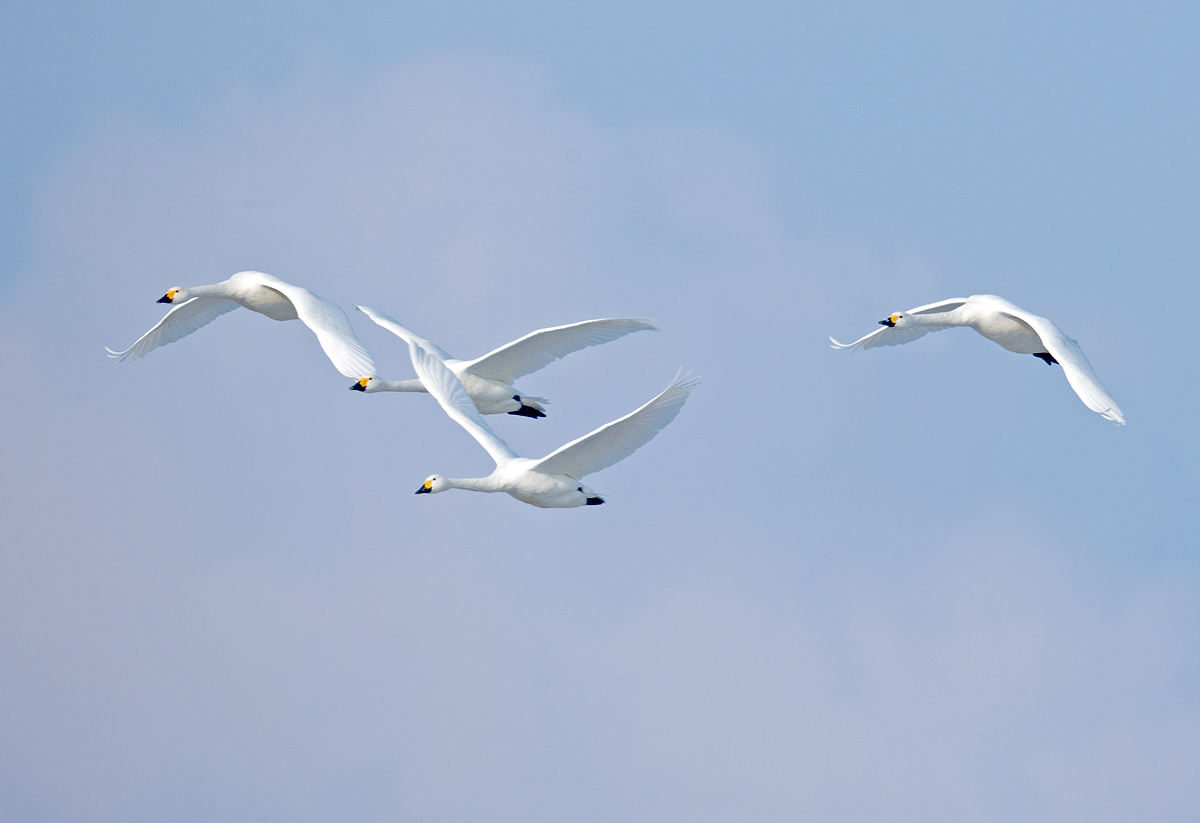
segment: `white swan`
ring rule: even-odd
[[[1011,352],[1033,355],[1047,363],[1061,365],[1071,386],[1086,406],[1119,426],[1125,423],[1123,413],[1096,376],[1088,360],[1076,341],[1068,337],[1051,321],[1030,313],[995,295],[974,295],[967,298],[954,298],[893,314],[879,323],[884,327],[852,343],[844,344],[831,337],[834,348],[856,350],[907,343],[928,333],[958,326],[967,326]]]
[[[679,374],[663,392],[635,411],[563,446],[542,459],[521,458],[502,440],[493,433],[459,380],[436,353],[425,348],[418,338],[409,338],[411,359],[419,378],[447,413],[480,443],[496,462],[496,469],[485,478],[453,479],[435,474],[426,479],[416,494],[436,493],[455,488],[492,493],[504,492],[523,502],[542,508],[569,508],[605,503],[603,497],[578,481],[585,475],[599,471],[621,461],[650,440],[676,416],[698,381]]]
[[[177,341],[240,305],[279,321],[300,319],[315,333],[323,349],[338,371],[348,377],[360,377],[375,373],[375,363],[357,339],[346,315],[340,307],[305,289],[260,272],[244,270],[221,283],[190,288],[171,287],[157,302],[172,304],[172,308],[160,322],[124,351],[118,352],[108,349],[109,355],[119,361],[136,359],[163,345]]]
[[[593,320],[538,330],[474,360],[461,360],[453,358],[435,345],[411,332],[389,316],[364,306],[357,306],[374,322],[407,341],[416,340],[428,351],[436,354],[461,382],[481,414],[507,414],[537,418],[544,417],[544,398],[521,395],[512,385],[516,379],[543,368],[555,360],[582,349],[611,341],[640,330],[658,330],[651,321],[639,318],[614,318]],[[350,389],[370,393],[387,391],[410,392],[426,392],[421,380],[386,381],[372,374],[359,380]]]

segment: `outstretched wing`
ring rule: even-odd
[[[1061,366],[1072,388],[1088,408],[1100,414],[1106,419],[1123,426],[1125,421],[1122,411],[1096,376],[1086,356],[1076,342],[1067,336],[1053,323],[1047,319],[1013,307],[1002,312],[1026,324],[1035,331],[1047,350]]]
[[[951,326],[912,326],[902,329],[884,326],[852,343],[842,343],[829,336],[834,349],[850,349],[854,351],[882,346],[892,346],[907,343],[917,339],[928,333],[943,330]],[[927,315],[952,311],[965,304],[967,300],[959,298],[952,298],[912,309],[905,313],[912,315]]]
[[[106,348],[109,356],[119,361],[136,359],[163,345],[177,341],[211,322],[221,315],[238,308],[239,304],[230,299],[207,297],[195,297],[172,308],[157,324],[140,338],[128,349],[118,352]]]
[[[592,320],[534,331],[477,359],[464,364],[464,370],[479,377],[510,383],[523,376],[541,369],[557,359],[584,348],[609,342],[636,331],[658,329],[650,320],[639,318],[609,318]]]
[[[667,388],[657,396],[635,411],[563,446],[534,464],[531,468],[544,473],[567,475],[577,479],[608,467],[624,459],[649,441],[677,416],[688,396],[700,380],[683,374],[682,369]]]
[[[517,457],[516,453],[490,429],[457,376],[446,367],[441,357],[425,348],[414,337],[408,340],[413,366],[422,384],[444,409],[446,413],[476,439],[498,464]]]
[[[347,377],[358,378],[376,375],[376,368],[373,360],[358,340],[344,311],[335,304],[304,288],[290,284],[269,275],[262,275],[264,285],[274,288],[290,300],[295,308],[298,316],[316,335],[321,346],[338,371]]]
[[[907,311],[906,313],[912,315],[927,315],[952,311],[964,305],[968,302],[966,299],[956,298],[949,299],[921,306]]]
[[[913,326],[902,329],[884,327],[863,337],[852,343],[842,343],[830,336],[831,348],[840,349],[848,348],[854,351],[882,346],[892,346],[907,343],[919,338],[930,332],[943,330],[948,327]]]
[[[364,313],[376,324],[388,330],[407,342],[415,340],[425,349],[435,354],[443,360],[453,359],[449,354],[431,342],[417,335],[401,325],[390,316],[367,307],[360,305],[356,307]]]

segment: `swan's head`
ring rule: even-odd
[[[414,493],[419,494],[427,494],[436,493],[444,491],[450,487],[449,482],[446,478],[440,475],[434,474],[427,478],[419,489]]]
[[[908,323],[911,317],[903,312],[899,312],[891,315],[887,318],[879,322],[880,325],[892,327],[904,328]]]
[[[156,302],[161,303],[181,303],[185,301],[184,294],[185,290],[177,287],[173,287],[166,292],[163,297],[159,298]]]
[[[352,384],[349,388],[351,390],[370,393],[380,390],[380,386],[382,382],[378,377],[373,375],[364,377]]]

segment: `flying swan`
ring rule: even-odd
[[[375,373],[375,364],[356,337],[344,311],[333,303],[305,289],[285,282],[273,276],[255,271],[243,271],[221,283],[190,288],[171,287],[157,302],[171,304],[172,308],[160,322],[124,351],[118,352],[108,349],[109,356],[119,361],[136,359],[159,347],[183,338],[222,315],[241,306],[280,321],[300,319],[315,333],[323,349],[338,371],[348,377],[357,378]]]
[[[1062,366],[1070,385],[1088,408],[1119,425],[1125,425],[1123,413],[1096,376],[1088,360],[1075,340],[1068,337],[1049,320],[1030,313],[995,295],[974,295],[965,299],[954,298],[893,314],[879,323],[883,328],[845,345],[830,336],[834,348],[855,350],[908,343],[928,333],[958,326],[967,326],[1011,352],[1034,355],[1049,365],[1057,363]]]
[[[428,351],[439,357],[461,382],[480,413],[485,415],[505,413],[533,418],[545,417],[544,398],[521,395],[512,385],[515,380],[545,367],[555,360],[587,347],[603,344],[640,330],[658,330],[651,321],[639,318],[613,318],[592,320],[535,331],[474,360],[461,360],[453,358],[437,346],[411,332],[389,316],[364,306],[358,306],[372,321],[407,341],[415,339]],[[427,392],[420,379],[388,381],[371,374],[361,378],[349,389],[370,393],[387,391],[400,392]]]
[[[412,362],[420,380],[447,413],[480,443],[496,463],[496,469],[485,478],[454,479],[435,474],[425,480],[416,494],[436,493],[455,488],[491,493],[504,492],[521,501],[542,508],[567,508],[604,504],[603,496],[579,482],[580,478],[608,467],[624,459],[649,441],[675,418],[698,380],[679,374],[663,392],[635,411],[563,446],[542,459],[521,458],[502,440],[493,433],[459,380],[438,355],[424,347],[419,338],[408,339]]]

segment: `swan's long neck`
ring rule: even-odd
[[[373,391],[408,392],[425,392],[427,391],[419,379],[413,379],[397,381],[389,381],[380,379],[378,387],[373,389]]]
[[[232,294],[227,281],[222,283],[187,288],[183,289],[186,299],[190,299],[196,297],[208,297],[231,298]],[[182,302],[177,299],[176,302]]]
[[[484,478],[445,478],[450,488],[492,493],[501,491],[489,476]]]

